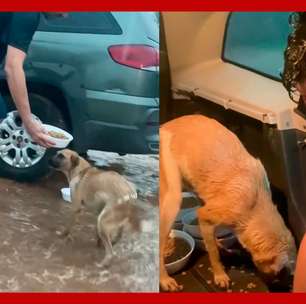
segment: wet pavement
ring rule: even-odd
[[[102,248],[97,248],[96,243],[95,227],[96,217],[86,211],[74,231],[74,242],[67,242],[56,234],[63,229],[71,214],[71,204],[62,200],[60,193],[61,188],[67,186],[65,178],[59,173],[52,173],[34,184],[26,183],[19,183],[5,179],[0,179],[0,247],[0,291],[150,291],[158,291],[158,229],[152,229],[147,232],[131,234],[124,232],[121,239],[114,246],[115,257],[107,268],[100,266],[105,252]],[[158,202],[157,198],[158,184],[158,160],[157,156],[126,155],[121,157],[116,154],[90,151],[91,158],[97,160],[96,164],[107,169],[111,168],[127,177],[130,181],[135,183],[139,193],[139,203],[145,211],[144,217],[154,228],[158,227]]]

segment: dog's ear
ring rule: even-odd
[[[74,168],[78,166],[80,161],[79,157],[76,155],[71,155],[71,168]]]

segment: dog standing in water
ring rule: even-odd
[[[179,211],[182,199],[182,186],[184,181],[188,183],[204,204],[197,212],[200,227],[213,271],[215,285],[225,288],[229,286],[230,280],[222,265],[214,233],[217,226],[223,224],[232,228],[241,244],[251,255],[254,263],[261,272],[271,275],[277,275],[285,266],[293,271],[296,257],[296,251],[294,239],[272,201],[271,193],[266,173],[262,163],[250,155],[235,135],[216,121],[200,115],[191,115],[178,118],[164,124],[160,130],[160,284],[162,289],[168,291],[175,291],[182,288],[167,274],[164,261],[164,252],[167,239],[176,216]]]
[[[65,231],[63,234],[68,237],[71,236],[71,231],[73,227],[78,221],[80,215],[84,208],[94,211],[97,215],[97,237],[98,245],[103,244],[105,249],[105,257],[103,261],[104,266],[108,264],[113,255],[113,249],[112,244],[118,240],[123,229],[130,229],[131,232],[136,231],[142,231],[144,223],[142,220],[141,215],[142,209],[136,207],[137,193],[135,187],[122,176],[114,171],[106,171],[100,170],[90,165],[90,163],[73,151],[66,149],[58,152],[50,161],[50,165],[55,169],[62,172],[66,175],[71,190],[73,213]]]

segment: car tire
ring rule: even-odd
[[[56,151],[56,149],[46,149],[43,154],[40,150],[40,154],[32,165],[27,164],[27,167],[22,167],[11,164],[11,160],[6,155],[2,153],[0,144],[0,174],[1,176],[17,180],[18,181],[35,181],[48,173],[49,169],[48,162],[50,158]],[[38,117],[44,123],[54,125],[63,129],[67,129],[62,113],[50,99],[37,94],[29,94],[29,98],[33,115]],[[15,119],[19,124],[17,129],[22,128],[23,130],[21,121],[17,112],[9,112],[9,115],[16,118]],[[9,111],[14,109],[14,105],[11,99],[7,97],[6,99]],[[0,143],[2,138],[2,131],[0,129]]]

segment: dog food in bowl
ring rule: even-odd
[[[182,258],[187,255],[191,248],[188,242],[181,238],[178,238],[176,237],[171,239],[172,240],[174,244],[173,245],[174,247],[171,253],[167,255],[165,255],[165,263],[168,264],[172,263]]]
[[[195,243],[192,237],[186,233],[182,231],[176,230],[172,230],[170,235],[170,239],[168,241],[164,255],[165,261],[165,266],[169,275],[179,271],[185,267],[188,262],[193,251],[195,247]]]
[[[46,124],[43,125],[43,126],[47,133],[49,138],[55,145],[54,147],[59,148],[63,148],[67,147],[72,140],[73,140],[73,136],[67,132],[66,131],[54,126]]]
[[[48,134],[49,135],[52,137],[60,139],[69,139],[62,133],[53,131],[49,131]]]

